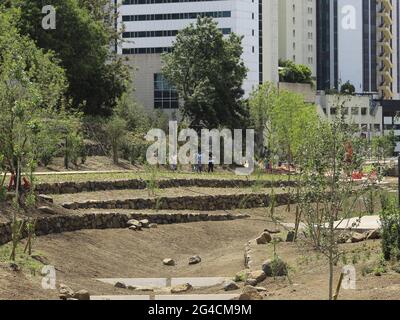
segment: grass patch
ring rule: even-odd
[[[40,274],[43,264],[33,258],[27,254],[23,252],[23,245],[21,244],[17,247],[16,254],[16,259],[15,263],[24,271],[33,274]],[[0,263],[11,263],[10,257],[11,251],[11,244],[7,244],[0,247]],[[44,256],[38,252],[34,251],[32,255],[37,255]]]
[[[57,174],[41,174],[36,176],[37,182],[40,183],[74,182],[97,181],[106,181],[121,180],[138,179],[147,180],[150,178],[150,174],[145,172],[107,173],[98,173],[95,172],[91,173],[79,173]],[[260,175],[253,175],[246,177],[239,176],[232,173],[197,174],[195,173],[177,173],[160,171],[157,175],[160,180],[165,179],[212,179],[243,180],[280,181],[284,181],[288,180],[288,175],[283,175],[266,174]]]

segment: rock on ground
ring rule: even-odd
[[[173,266],[175,265],[175,261],[173,259],[167,258],[163,260],[163,264],[167,266]]]
[[[86,290],[80,290],[76,292],[75,292],[73,296],[74,299],[81,300],[90,300],[90,295],[88,291]]]
[[[149,224],[150,224],[148,219],[143,219],[139,221],[142,227],[145,228],[149,228]]]
[[[74,296],[74,292],[71,288],[66,285],[61,283],[59,287],[59,295],[60,299],[65,300],[72,298],[76,299],[72,296]]]
[[[259,244],[266,244],[270,242],[271,242],[272,238],[270,234],[271,233],[269,233],[265,231],[256,239],[256,243]]]
[[[351,235],[351,242],[354,243],[362,242],[362,241],[366,240],[366,234],[359,233],[355,232],[354,231]]]
[[[264,262],[262,268],[263,271],[267,277],[276,277],[287,276],[288,272],[286,263],[280,259],[274,259],[276,260],[269,259]]]
[[[294,242],[295,236],[295,232],[293,231],[289,231],[286,238],[286,242]]]
[[[231,291],[238,290],[239,288],[239,286],[233,281],[226,281],[224,284],[224,290],[227,291]]]
[[[189,291],[194,287],[188,283],[184,283],[186,284],[182,284],[171,288],[171,293],[181,293]]]
[[[375,229],[377,230],[372,230],[368,232],[367,231],[366,238],[368,240],[374,240],[381,239],[381,233],[379,229]]]
[[[254,279],[259,283],[265,280],[267,276],[265,272],[262,270],[258,270],[256,271],[252,271],[248,276],[249,279]]]
[[[189,265],[192,265],[200,263],[202,261],[200,256],[196,255],[197,256],[193,256],[189,258]]]
[[[239,297],[239,300],[263,300],[263,298],[261,294],[259,293],[257,289],[251,286],[246,286],[242,291],[242,292]]]
[[[126,284],[125,284],[121,282],[116,282],[114,286],[114,287],[119,288],[125,289],[127,288]]]
[[[130,228],[130,226],[135,226],[137,230],[140,230],[142,227],[142,225],[138,220],[132,219],[128,221],[127,224]]]

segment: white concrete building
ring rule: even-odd
[[[279,59],[288,60],[301,64],[309,66],[312,71],[314,76],[316,75],[316,18],[316,0],[279,0]]]
[[[177,97],[175,92],[164,80],[161,74],[161,53],[170,50],[175,39],[176,34],[191,23],[195,23],[198,16],[207,16],[212,17],[218,22],[218,26],[224,34],[235,33],[244,36],[242,44],[244,49],[243,60],[249,71],[243,86],[247,96],[262,81],[262,56],[260,49],[262,34],[260,19],[262,15],[259,10],[263,0],[140,0],[118,0],[121,5],[119,9],[120,16],[119,21],[119,27],[125,27],[123,36],[126,42],[122,43],[118,48],[118,53],[127,57],[129,61],[136,69],[134,78],[136,91],[135,95],[138,101],[148,108],[167,109],[177,109]]]
[[[378,102],[374,100],[372,95],[356,95],[352,96],[326,95],[325,92],[319,92],[316,98],[317,110],[320,115],[324,118],[331,120],[339,115],[339,106],[342,106],[342,115],[344,116],[347,123],[353,125],[360,134],[370,140],[374,136],[380,136],[383,132],[382,122],[383,116],[383,112],[382,105]]]

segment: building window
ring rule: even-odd
[[[197,19],[199,17],[223,18],[231,18],[231,11],[215,11],[211,12],[198,12],[176,13],[170,13],[154,14],[132,15],[122,15],[122,22],[144,21],[148,21],[171,20],[193,19]]]
[[[368,112],[367,108],[361,108],[361,114],[362,116],[366,116],[367,114],[367,110]]]
[[[178,102],[178,94],[174,87],[169,84],[163,76],[161,73],[154,74],[154,109],[176,109],[179,107]]]

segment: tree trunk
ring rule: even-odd
[[[118,146],[115,142],[112,147],[113,151],[113,163],[117,165],[119,163],[118,152]]]

